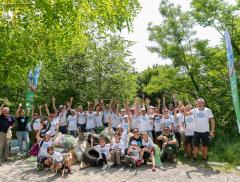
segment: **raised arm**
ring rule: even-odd
[[[20,111],[22,106],[22,104],[20,103],[18,108],[16,112],[16,118],[20,117],[19,116]]]
[[[27,107],[27,114],[26,114],[29,119],[31,112],[29,107]]]
[[[39,129],[36,135],[37,142],[40,142],[42,140],[40,136],[40,133],[43,128],[43,124],[41,124]]]
[[[157,108],[160,109],[162,108],[160,108],[161,106],[161,99],[159,97],[157,100]],[[160,111],[160,113],[161,113],[161,112]]]
[[[70,97],[70,101],[69,104],[70,104],[69,106],[71,109],[73,101],[73,97]]]
[[[32,105],[32,121],[34,117],[34,105]]]
[[[56,99],[53,95],[52,100],[53,108],[55,113],[59,111],[57,110],[55,100],[56,102]]]
[[[50,115],[49,108],[48,109],[48,104],[46,102],[45,107],[47,115],[48,117]]]
[[[42,116],[42,108],[43,106],[42,105],[38,105],[39,111],[39,115]]]

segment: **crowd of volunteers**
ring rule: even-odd
[[[156,157],[159,157],[161,162],[176,162],[180,150],[184,151],[184,157],[191,159],[195,163],[201,150],[203,162],[208,160],[208,150],[209,138],[214,137],[215,129],[215,122],[213,114],[211,110],[205,106],[205,101],[201,98],[197,99],[194,105],[177,102],[166,105],[160,106],[162,100],[158,99],[156,106],[152,106],[149,99],[140,100],[136,98],[132,106],[127,100],[123,103],[113,100],[106,105],[103,100],[88,104],[86,108],[79,106],[73,107],[73,99],[72,97],[64,104],[57,107],[55,103],[56,99],[52,97],[52,107],[50,110],[47,103],[43,106],[39,105],[37,109],[33,107],[29,108],[20,104],[15,115],[11,115],[6,98],[0,108],[0,165],[9,160],[9,156],[11,149],[10,145],[12,137],[16,134],[10,131],[16,131],[17,140],[18,138],[19,151],[18,155],[30,155],[30,149],[34,148],[29,144],[32,140],[39,148],[37,155],[38,169],[50,167],[53,171],[59,171],[65,169],[71,173],[72,158],[71,153],[62,153],[55,150],[53,144],[54,137],[60,132],[67,135],[71,135],[77,138],[80,131],[87,133],[97,133],[99,128],[107,128],[112,131],[112,137],[108,141],[106,137],[100,136],[97,144],[93,145],[93,141],[91,139],[91,148],[100,155],[95,166],[100,166],[104,169],[123,165],[135,167],[151,163],[152,171],[156,171]],[[46,127],[46,121],[41,121],[32,123],[31,121],[43,115],[43,109],[48,121],[50,124],[49,128]],[[23,143],[27,145],[23,149]]]

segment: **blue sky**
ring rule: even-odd
[[[133,32],[129,33],[126,29],[122,32],[122,36],[129,40],[136,42],[136,43],[131,49],[133,56],[136,60],[135,66],[136,70],[141,71],[154,64],[167,64],[171,63],[167,60],[163,60],[159,58],[157,54],[150,53],[145,47],[153,44],[148,41],[148,37],[147,26],[149,22],[156,24],[161,24],[162,19],[158,10],[160,2],[160,0],[139,0],[140,4],[141,2],[142,9],[141,13],[137,16],[133,23],[134,28]],[[211,45],[219,44],[221,37],[219,33],[212,28],[203,28],[199,26],[195,28],[197,32],[197,36],[201,39],[209,39]],[[190,9],[190,0],[172,0],[170,1],[176,4],[180,4],[184,10]],[[228,1],[232,2],[235,0],[230,0]]]

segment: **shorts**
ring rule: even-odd
[[[193,141],[194,139],[194,146],[197,146],[195,147],[199,146],[201,141],[202,141],[202,146],[203,146],[207,147],[209,143],[209,132],[202,132],[204,133],[200,132],[194,132]]]
[[[193,136],[185,136],[185,144],[192,144],[193,140]]]
[[[44,162],[50,158],[45,156],[39,156],[41,157],[37,157],[37,162],[43,164],[44,166]]]

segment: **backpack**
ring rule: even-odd
[[[30,151],[30,155],[33,156],[38,156],[39,151],[41,147],[43,144],[44,140],[42,140],[39,146],[38,142],[37,144],[36,142],[31,148]]]

